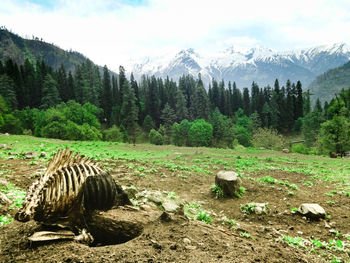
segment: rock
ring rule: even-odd
[[[138,191],[136,187],[135,186],[131,186],[129,187],[122,187],[124,192],[128,195],[129,199],[135,199],[136,197],[136,195]]]
[[[241,210],[245,213],[248,214],[252,214],[252,213],[260,215],[261,214],[267,214],[269,211],[268,203],[248,203],[244,206],[241,206]]]
[[[285,148],[283,149],[282,150],[283,153],[287,153],[288,154],[290,152],[289,149]]]
[[[8,199],[6,195],[1,192],[0,193],[0,204],[7,205],[11,205],[12,203],[13,202],[9,199]]]
[[[41,152],[39,156],[41,158],[45,158],[47,155],[47,153],[45,152]]]
[[[38,152],[34,151],[27,151],[29,152],[24,152],[23,155],[24,155],[26,159],[32,159],[38,156]]]
[[[184,238],[183,241],[183,243],[187,245],[191,244],[191,240],[188,238]]]
[[[165,200],[162,204],[163,209],[164,207],[165,212],[172,213],[177,213],[180,208],[180,206],[173,200]]]
[[[325,214],[325,210],[318,204],[314,204],[304,203],[303,205],[302,203],[298,209],[298,212],[302,215],[307,217],[308,218],[315,219],[324,218],[326,213]]]
[[[226,196],[232,196],[230,197],[236,196],[239,191],[242,182],[238,174],[232,171],[219,171],[216,176],[215,179],[215,184],[221,188]]]
[[[7,144],[0,144],[0,149],[2,149],[7,148]]]
[[[20,154],[17,152],[9,152],[8,155],[10,155],[14,156]]]

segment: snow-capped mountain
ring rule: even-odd
[[[178,78],[184,74],[192,74],[195,78],[200,73],[204,82],[208,85],[212,78],[218,80],[235,81],[239,88],[249,87],[253,81],[257,82],[260,86],[264,86],[268,84],[272,86],[276,78],[283,84],[289,79],[293,82],[300,80],[305,88],[319,75],[332,68],[342,65],[350,60],[350,46],[343,43],[339,44],[327,45],[310,48],[288,51],[276,51],[264,47],[244,48],[233,46],[226,49],[221,52],[207,56],[203,56],[192,49],[183,50],[174,54],[165,54],[158,57],[146,58],[140,62],[134,63],[127,69],[133,72],[136,78],[140,78],[142,74],[149,75],[153,75],[164,78],[168,76],[174,80],[178,80]]]

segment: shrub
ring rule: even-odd
[[[233,129],[233,133],[235,137],[241,145],[246,146],[244,147],[250,146],[250,140],[252,136],[248,129],[242,126],[238,125],[235,125]]]
[[[163,136],[157,131],[153,129],[152,128],[149,134],[149,139],[151,144],[160,145],[162,145],[164,143],[163,138]]]
[[[43,127],[43,129],[41,131],[41,136],[44,137],[50,138],[65,139],[66,137],[67,132],[66,131],[66,127],[62,122],[54,121]]]
[[[298,144],[293,144],[291,150],[294,153],[304,154],[308,154],[309,153],[309,149],[302,143],[296,143]]]
[[[112,127],[103,131],[103,134],[104,140],[109,141],[117,142],[121,142],[123,138],[122,139],[122,135],[119,129],[116,125],[113,125]]]
[[[100,131],[97,128],[86,123],[85,123],[81,126],[82,128],[82,139],[80,140],[100,140],[102,139],[102,135]]]
[[[265,128],[260,128],[253,134],[252,141],[252,145],[255,147],[263,147],[267,149],[277,150],[281,150],[286,147],[285,146],[285,141],[284,141],[282,136],[278,134],[276,130],[269,129]]]
[[[11,134],[22,134],[23,130],[20,120],[16,118],[13,114],[5,114],[3,120],[4,118],[4,123],[0,130],[3,132],[7,132]]]
[[[190,146],[210,146],[212,140],[213,134],[213,128],[211,124],[202,119],[194,121],[188,132],[188,137]]]

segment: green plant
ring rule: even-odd
[[[264,176],[266,177],[262,177],[258,179],[259,182],[263,182],[271,184],[274,184],[278,181],[270,176]]]
[[[246,238],[251,238],[251,234],[247,232],[243,231],[241,233],[240,231],[240,236]]]
[[[313,185],[312,182],[308,181],[304,183],[304,186],[308,186],[311,187]]]
[[[291,207],[290,210],[296,212],[298,211],[298,208],[296,207]]]
[[[303,238],[299,237],[293,237],[285,235],[283,237],[284,241],[288,243],[289,245],[294,246],[304,247]]]
[[[212,185],[211,186],[211,191],[217,198],[221,198],[224,197],[224,192],[218,185],[214,184]]]
[[[237,193],[236,194],[237,197],[239,198],[243,197],[244,193],[245,195],[246,189],[242,186],[241,185]]]
[[[199,211],[198,215],[197,216],[197,220],[204,222],[207,224],[210,224],[212,221],[212,219],[210,215],[205,211]]]
[[[168,192],[168,197],[174,200],[180,197],[174,192]]]
[[[250,214],[254,213],[256,205],[255,203],[248,203],[250,204],[242,205],[240,207],[241,212],[242,212],[246,214]]]
[[[0,226],[3,226],[8,224],[12,222],[13,220],[13,218],[9,215],[1,215],[0,218]]]
[[[291,150],[294,153],[305,154],[309,154],[309,149],[302,143],[296,143],[298,144],[293,144]]]
[[[160,145],[162,145],[164,142],[163,136],[157,131],[153,129],[152,128],[149,134],[149,139],[151,144]]]
[[[335,201],[330,200],[326,201],[326,204],[330,206],[332,206],[336,203],[333,202]]]
[[[285,147],[285,143],[284,138],[280,135],[276,132],[278,131],[265,128],[260,128],[254,132],[252,139],[252,145],[257,148],[263,147],[263,148],[275,150],[281,150]],[[267,160],[265,161],[272,161],[271,157],[269,157],[271,160],[268,160],[268,157]]]

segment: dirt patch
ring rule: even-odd
[[[173,192],[189,203],[198,203],[205,210],[210,212],[214,220],[211,225],[195,220],[189,220],[185,215],[176,215],[168,222],[158,219],[145,226],[141,235],[123,244],[95,247],[91,247],[72,241],[61,241],[38,244],[30,243],[27,238],[41,227],[34,222],[23,223],[15,222],[0,228],[0,262],[166,262],[326,262],[327,257],[320,258],[320,253],[314,253],[304,248],[290,246],[281,240],[284,235],[298,237],[327,240],[335,238],[335,234],[330,232],[327,225],[339,233],[350,233],[349,214],[350,198],[342,194],[336,194],[331,198],[326,194],[336,187],[332,183],[314,182],[312,188],[303,184],[311,180],[307,175],[278,171],[262,171],[244,175],[243,183],[246,191],[242,198],[230,198],[216,199],[210,192],[210,185],[214,183],[214,174],[206,175],[194,173],[186,178],[182,177],[166,168],[156,167],[156,172],[141,176],[126,167],[124,162],[110,160],[111,174],[120,185],[135,186],[140,190],[145,189]],[[28,160],[0,160],[0,167],[11,172],[5,173],[0,177],[26,190],[36,178],[36,172],[46,165],[43,160],[31,165]],[[291,208],[307,202],[320,204],[332,218],[318,221],[311,221],[291,212]],[[241,213],[240,206],[250,202],[268,203],[270,213],[259,215]],[[280,181],[286,181],[297,186],[297,190],[282,184],[271,184],[259,182],[258,178],[270,176]],[[233,230],[231,225],[220,220],[224,217],[236,220],[237,224]],[[340,250],[333,253],[349,261],[349,255]],[[132,162],[137,167],[146,165]]]

